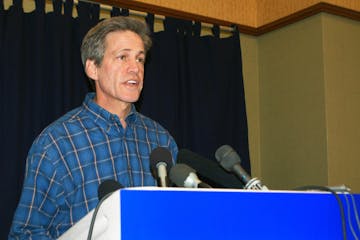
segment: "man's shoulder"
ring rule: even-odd
[[[72,110],[71,110],[53,122],[48,126],[45,129],[45,131],[53,131],[59,129],[63,129],[64,125],[77,124],[83,119],[85,119],[88,117],[87,114],[84,113],[84,111],[83,107],[78,107]]]
[[[87,120],[88,116],[84,111],[83,107],[78,107],[72,110],[71,110],[53,122],[43,129],[43,130],[40,134],[35,141],[40,142],[49,141],[53,141],[59,138],[69,135],[73,134],[77,131],[81,131],[83,129],[83,125],[82,122]]]

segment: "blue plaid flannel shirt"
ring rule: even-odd
[[[15,214],[8,239],[52,239],[58,237],[95,207],[98,203],[97,190],[100,183],[106,179],[115,179],[125,187],[140,186],[153,186],[157,184],[151,173],[149,157],[152,150],[159,146],[167,148],[171,152],[174,163],[178,151],[176,143],[169,133],[160,124],[137,112],[134,105],[126,119],[127,125],[126,129],[123,128],[118,117],[110,113],[93,102],[94,93],[89,93],[86,97],[82,106],[68,113],[47,127],[35,140],[28,155],[25,178],[21,198]]]

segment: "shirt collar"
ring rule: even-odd
[[[91,92],[86,95],[83,105],[90,113],[95,119],[95,122],[99,123],[101,125],[106,128],[111,127],[108,125],[114,125],[116,121],[116,123],[120,123],[120,121],[119,117],[115,114],[111,113],[94,102],[95,92]],[[125,120],[128,125],[132,124],[136,121],[138,113],[134,105],[135,104],[131,104],[131,109]]]

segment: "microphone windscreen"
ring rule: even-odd
[[[169,172],[172,165],[172,158],[171,154],[169,150],[163,147],[158,147],[153,150],[152,151],[150,155],[150,166],[151,170],[155,176],[155,177],[159,177],[157,175],[157,168],[159,163],[163,163],[167,166],[166,167],[167,172]]]
[[[98,199],[99,201],[103,199],[107,194],[114,192],[119,189],[123,188],[123,186],[118,182],[112,179],[109,179],[104,181],[99,185],[98,192]]]
[[[222,188],[243,188],[243,183],[234,175],[225,171],[222,167],[220,167],[216,160],[211,160],[206,158],[187,149],[180,149],[177,156],[177,163],[183,163],[193,168],[201,179],[213,187]]]
[[[230,171],[231,173],[233,166],[237,163],[241,164],[241,160],[239,156],[236,152],[231,146],[227,145],[223,145],[217,149],[215,153],[215,157],[222,167],[228,171]]]
[[[179,164],[174,165],[170,170],[169,176],[171,181],[176,185],[180,187],[184,187],[184,183],[190,173],[195,173],[196,171],[190,167],[188,165],[179,163]]]

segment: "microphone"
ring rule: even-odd
[[[167,173],[170,169],[173,164],[172,161],[172,157],[170,151],[165,148],[161,147],[157,147],[151,152],[150,157],[150,165],[151,171],[154,177],[159,180],[158,185],[162,187],[167,187],[168,183]]]
[[[91,220],[88,232],[87,240],[91,240],[95,223],[96,218],[101,205],[111,194],[119,189],[123,188],[123,186],[118,182],[112,179],[109,179],[105,180],[99,185],[98,190],[98,198],[99,202],[95,208]]]
[[[208,183],[213,187],[218,188],[229,188],[233,189],[236,188],[240,189],[244,186],[242,182],[234,175],[229,173],[217,164],[216,160],[211,160],[206,158],[187,149],[180,149],[177,156],[177,163],[183,163],[193,168],[201,179]]]
[[[235,173],[238,178],[245,184],[244,188],[246,189],[261,190],[269,190],[266,186],[262,184],[260,180],[256,178],[251,178],[243,168],[242,169],[240,156],[236,153],[234,149],[228,145],[223,145],[217,149],[215,153],[215,157],[222,167],[227,171]]]
[[[114,192],[119,189],[123,188],[123,186],[118,182],[112,179],[107,179],[100,184],[98,188],[98,200],[101,201],[104,197],[110,193]]]
[[[179,163],[181,164],[177,164],[171,168],[169,176],[170,176],[171,181],[175,183],[176,185],[180,187],[191,188],[211,188],[211,186],[201,181],[196,174],[195,170],[188,166],[188,165]]]

